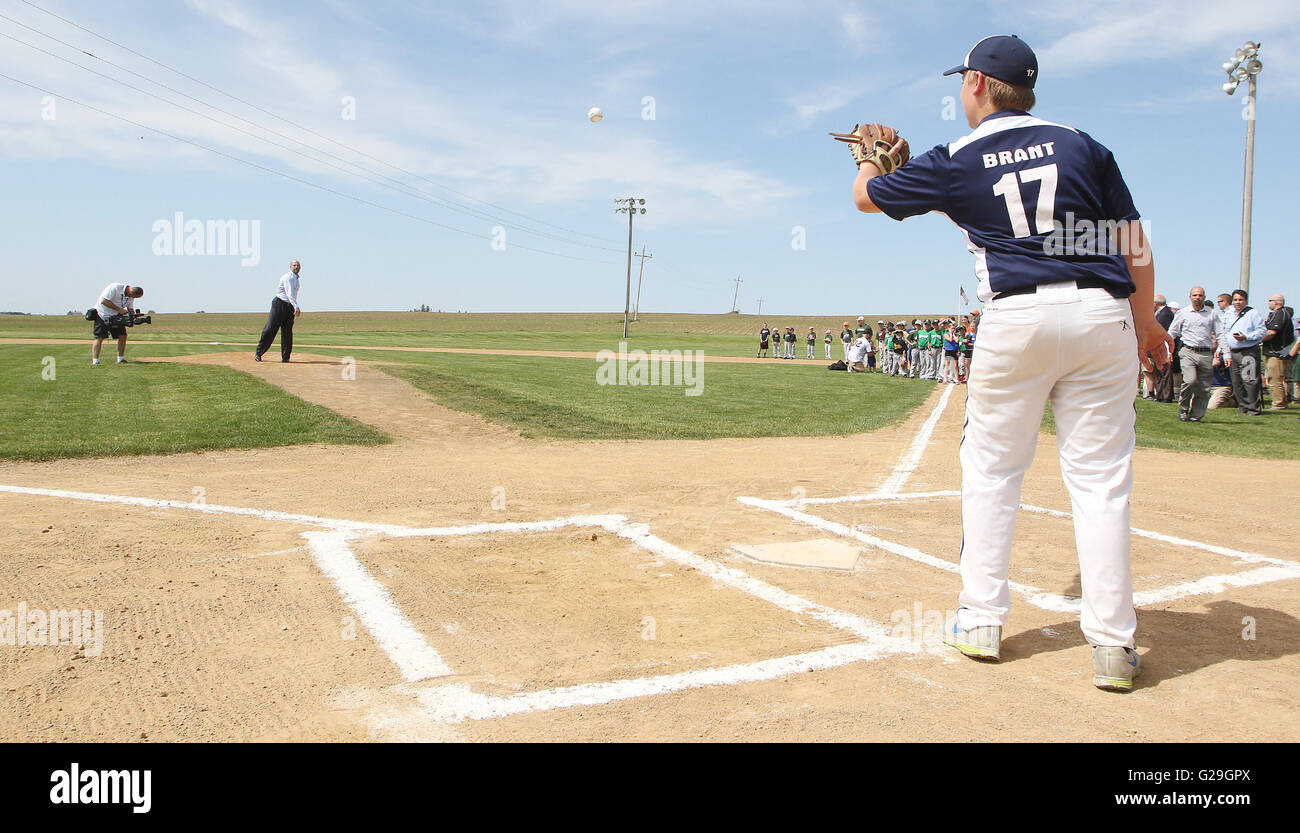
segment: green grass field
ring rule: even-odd
[[[596,362],[591,360],[385,351],[383,346],[431,346],[593,351],[615,347],[621,334],[621,314],[466,314],[358,312],[307,314],[296,332],[298,344],[357,345],[360,350],[322,347],[313,352],[393,363],[388,371],[426,391],[442,403],[514,427],[528,436],[588,439],[687,438],[842,435],[873,430],[905,418],[933,390],[933,383],[828,372],[818,366],[793,366],[774,361],[757,364],[705,364],[702,396],[686,396],[682,387],[601,386],[596,383]],[[89,324],[72,316],[0,316],[0,337],[86,339],[87,346],[0,346],[0,403],[13,418],[0,432],[0,458],[39,459],[323,442],[367,443],[384,441],[378,432],[291,397],[246,375],[215,367],[164,365],[90,368],[87,363]],[[1247,418],[1230,411],[1212,411],[1201,424],[1178,423],[1176,407],[1137,400],[1139,446],[1238,457],[1300,459],[1298,411]],[[764,320],[837,330],[843,319],[769,316],[647,314],[633,327],[633,349],[698,349],[712,355],[753,356],[755,331]],[[231,348],[207,343],[253,341],[263,322],[262,314],[200,315],[156,315],[155,324],[132,331],[131,355],[163,356]],[[59,383],[40,382],[40,358],[55,355],[61,376]],[[108,420],[111,404],[141,430],[133,435]],[[265,409],[293,417],[255,422],[250,415]],[[157,344],[165,340],[196,342],[182,347]],[[119,393],[111,389],[110,378],[127,384]],[[1055,431],[1049,408],[1042,428]]]
[[[46,460],[55,458],[158,454],[233,448],[269,447],[311,443],[380,444],[389,440],[382,432],[290,395],[247,374],[227,368],[150,363],[114,364],[112,344],[106,344],[101,366],[90,366],[88,347],[58,346],[0,346],[0,412],[8,416],[0,425],[0,459]],[[127,354],[164,356],[198,352],[192,348],[158,345],[145,349],[134,348]]]
[[[595,360],[378,352],[366,358],[395,362],[383,369],[425,391],[441,403],[515,428],[526,436],[586,439],[699,439],[737,437],[845,435],[875,430],[906,418],[933,390],[930,384],[881,376],[828,372],[822,367],[714,363],[702,365],[700,395],[688,396],[684,386],[622,386],[597,384]]]
[[[306,312],[295,325],[295,343],[301,345],[432,347],[591,351],[616,348],[622,336],[622,313],[544,314],[474,314],[391,312]],[[844,320],[856,321],[857,312],[850,317],[645,314],[630,327],[629,344],[646,349],[695,349],[714,355],[753,356],[757,349],[757,333],[765,321],[774,327],[794,326],[798,335],[797,355],[804,356],[803,337],[811,325],[820,334],[832,329],[834,355],[843,355],[837,338]],[[132,328],[131,339],[138,342],[159,341],[218,342],[254,345],[265,322],[266,313],[233,314],[156,314],[152,324]],[[79,316],[28,316],[0,315],[0,338],[90,338],[90,324]],[[872,327],[885,315],[868,315]],[[904,320],[897,314],[889,320]]]
[[[1238,457],[1281,459],[1300,459],[1300,407],[1275,414],[1266,413],[1252,417],[1239,414],[1235,409],[1209,410],[1201,423],[1185,423],[1178,421],[1178,404],[1159,403],[1137,398],[1136,442],[1139,447],[1156,448],[1176,451]],[[1056,433],[1050,404],[1043,419],[1043,430]],[[1265,398],[1265,409],[1271,403]]]

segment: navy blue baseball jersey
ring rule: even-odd
[[[962,231],[974,256],[979,298],[986,303],[1000,293],[1030,291],[1038,285],[1073,280],[1104,288],[1116,297],[1126,298],[1136,290],[1121,252],[1111,244],[1110,226],[1140,218],[1111,152],[1085,133],[1011,108],[988,115],[969,135],[949,144],[937,146],[891,173],[870,178],[867,191],[874,205],[896,220],[933,211],[945,213]]]

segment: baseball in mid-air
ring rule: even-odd
[[[588,112],[588,118],[593,123],[597,123],[603,119],[603,110],[599,107],[592,107]]]

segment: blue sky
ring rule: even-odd
[[[843,147],[825,135],[867,120],[897,125],[917,152],[965,134],[955,78],[940,77],[982,35],[1015,32],[1037,50],[1040,62],[1037,114],[1082,128],[1113,150],[1151,231],[1159,291],[1182,301],[1194,283],[1215,294],[1238,286],[1245,89],[1228,98],[1221,62],[1247,38],[1262,42],[1254,208],[1252,295],[1281,291],[1300,307],[1300,275],[1293,252],[1297,171],[1293,137],[1300,134],[1300,6],[1263,0],[1229,11],[1219,2],[949,4],[919,0],[887,16],[856,2],[482,2],[413,4],[405,2],[81,2],[34,0],[36,5],[311,131],[275,119],[16,0],[0,0],[0,32],[120,80],[115,82],[0,37],[0,72],[55,95],[0,78],[0,217],[8,233],[0,254],[7,295],[0,308],[49,314],[86,308],[109,280],[145,285],[145,307],[167,312],[263,310],[290,258],[302,260],[304,310],[407,309],[419,305],[466,311],[602,311],[623,309],[627,223],[612,201],[628,195],[647,199],[647,214],[636,219],[635,245],[649,248],[642,311],[726,312],[739,274],[741,311],[797,315],[954,310],[959,284],[973,297],[970,256],[952,223],[936,214],[902,223],[857,213],[849,199],[854,170]],[[258,222],[259,263],[243,266],[238,255],[158,255],[155,222],[186,219]],[[75,100],[351,197],[319,190],[86,109]],[[244,122],[151,84],[154,80],[248,120]],[[118,83],[129,83],[211,116],[208,120]],[[794,227],[805,229],[806,249],[791,248]],[[585,119],[593,105],[607,114],[597,125]],[[493,249],[494,228],[504,228],[504,249]],[[377,178],[386,188],[328,165]],[[137,76],[76,51],[83,49]]]

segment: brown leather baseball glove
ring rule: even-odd
[[[829,133],[838,141],[846,142],[856,165],[869,162],[875,165],[882,174],[887,174],[905,164],[910,158],[910,150],[906,141],[898,133],[896,129],[877,123],[856,125],[850,134]]]

